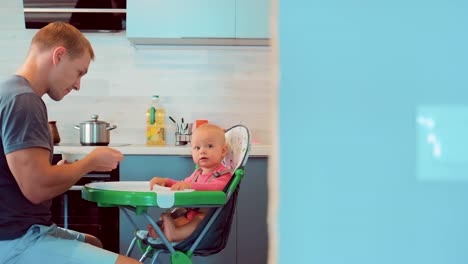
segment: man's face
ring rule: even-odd
[[[79,91],[80,85],[81,77],[85,75],[87,72],[91,59],[89,54],[85,52],[81,57],[74,58],[70,58],[66,53],[58,58],[57,57],[56,63],[53,67],[50,74],[49,79],[49,85],[47,93],[52,100],[58,101],[62,99],[70,92],[74,89]]]

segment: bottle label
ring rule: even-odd
[[[147,135],[147,145],[165,145],[164,134],[164,128],[156,125],[148,125],[147,128],[146,137]]]
[[[146,141],[146,145],[155,145],[160,146],[165,145],[165,113],[164,109],[160,108],[157,106],[153,106],[148,108],[146,113],[147,117]]]

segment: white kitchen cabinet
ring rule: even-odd
[[[169,1],[165,0],[127,0],[127,37],[133,37],[146,38],[150,37],[165,38],[235,38],[235,20],[235,0],[173,0]]]
[[[270,38],[269,29],[270,0],[236,0],[236,38],[266,38]]]
[[[173,0],[169,1],[157,0],[127,0],[127,37],[136,44],[198,44],[231,45],[268,45],[269,31],[269,20],[270,0]]]

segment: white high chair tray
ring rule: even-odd
[[[172,191],[167,187],[159,186],[155,185],[153,190],[150,190],[148,181],[118,181],[116,182],[97,182],[86,184],[82,190],[82,198],[86,200],[98,203],[98,205],[107,207],[124,205],[131,206],[155,206],[163,208],[169,208],[177,206],[192,207],[211,207],[223,205],[226,201],[226,194],[222,191],[197,191],[190,189],[179,191]]]
[[[156,192],[156,193],[160,192],[164,193],[165,192],[186,192],[195,191],[192,189],[188,189],[180,191],[171,191],[169,187],[166,187],[158,185],[154,185],[151,191],[150,188],[149,181],[116,181],[112,182],[95,182],[86,185],[95,189],[106,190],[122,191],[139,192]]]

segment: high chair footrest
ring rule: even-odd
[[[150,245],[152,247],[158,249],[165,249],[166,247],[162,240],[159,238],[153,238],[148,235],[148,231],[146,230],[138,230],[135,232],[135,236],[139,239]],[[174,246],[178,244],[178,242],[171,242],[171,245]]]
[[[146,240],[148,236],[148,231],[146,230],[138,230],[135,232],[135,236],[139,239],[142,240]]]

